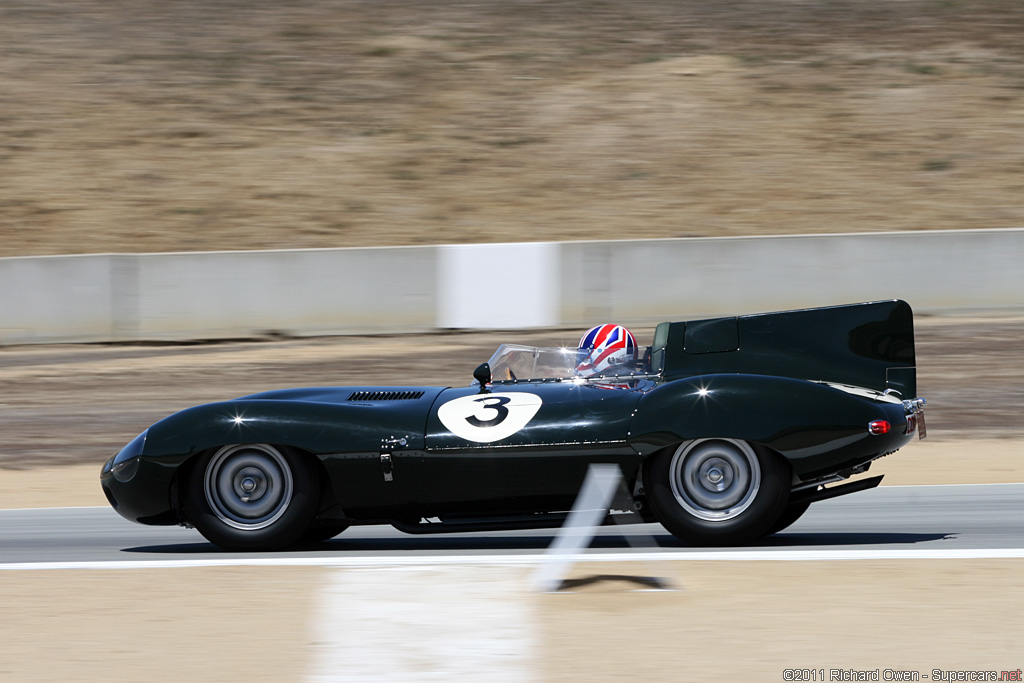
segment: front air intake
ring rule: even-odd
[[[422,398],[424,391],[358,391],[351,394],[347,400],[361,402],[380,401],[412,400]]]

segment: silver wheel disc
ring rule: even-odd
[[[213,513],[225,524],[240,530],[259,530],[272,524],[284,514],[290,504],[293,488],[293,479],[291,470],[283,455],[273,447],[265,444],[249,444],[224,447],[214,455],[207,467],[204,482],[206,499]]]
[[[760,486],[761,474],[757,456],[746,442],[723,439],[703,439],[682,444],[674,454],[670,467],[670,481],[673,494],[680,506],[697,518],[708,521],[725,521],[738,516],[752,504]]]

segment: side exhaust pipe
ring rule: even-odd
[[[790,503],[810,503],[841,496],[877,487],[885,475],[879,475],[870,478],[830,487],[820,487],[816,489],[799,491],[794,493],[789,500]]]

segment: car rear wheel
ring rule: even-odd
[[[240,444],[223,447],[202,457],[189,474],[184,500],[185,515],[208,540],[226,550],[275,550],[294,543],[309,529],[319,498],[319,483],[311,463],[301,454],[264,444]]]
[[[780,456],[766,449],[757,448],[746,442],[732,439],[714,438],[686,442],[675,448],[665,449],[654,455],[645,471],[649,499],[656,516],[669,532],[687,542],[696,545],[730,545],[743,543],[764,535],[783,512],[789,495],[789,468]]]

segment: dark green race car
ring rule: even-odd
[[[867,470],[872,462],[924,434],[923,400],[916,397],[913,315],[908,304],[898,300],[658,325],[652,343],[612,373],[580,376],[576,350],[505,345],[475,371],[473,386],[452,388],[391,386],[314,388],[273,391],[187,409],[150,426],[104,465],[100,481],[109,502],[125,518],[148,525],[193,525],[212,543],[230,550],[272,550],[298,542],[326,540],[354,524],[390,524],[411,534],[551,527],[562,524],[592,463],[618,464],[627,485],[613,506],[638,521],[657,521],[682,540],[697,545],[738,544],[784,529],[802,515],[812,502],[876,486],[882,476],[831,485]]]

